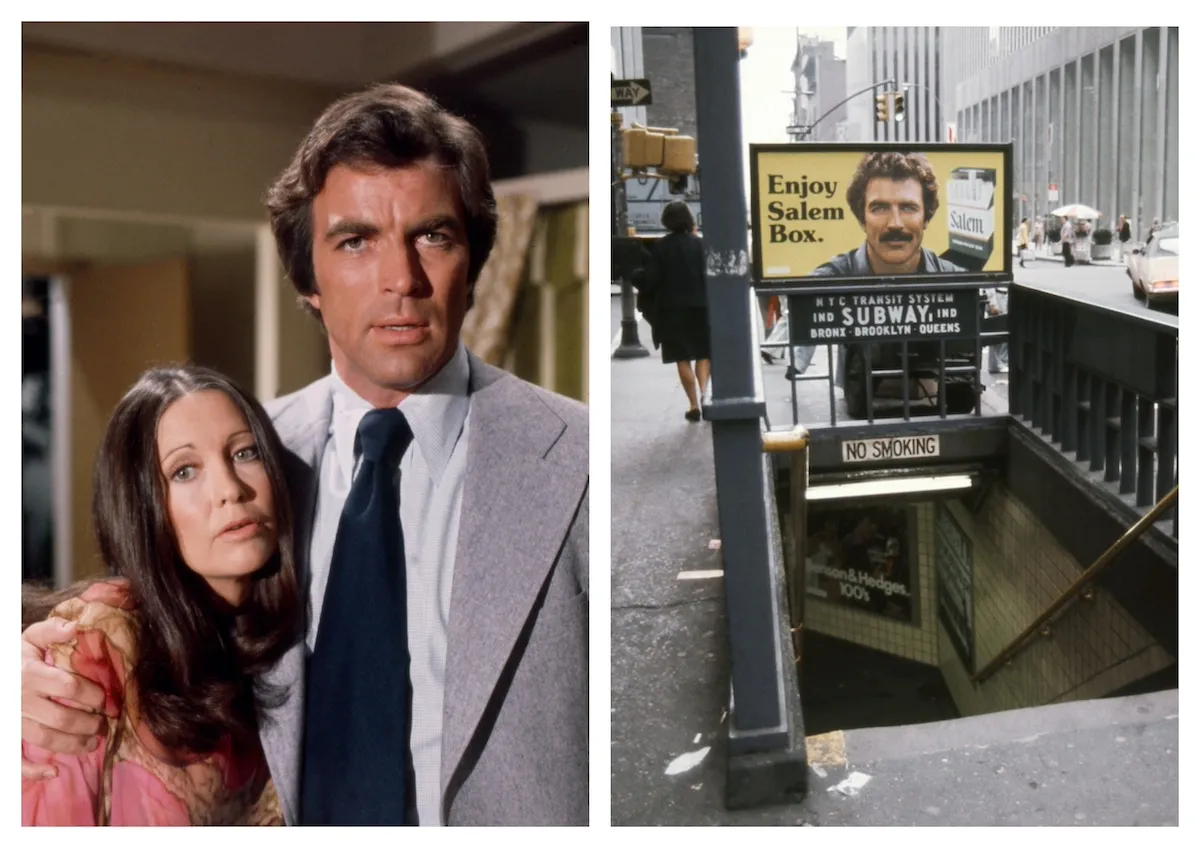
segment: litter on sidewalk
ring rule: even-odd
[[[705,747],[700,750],[683,754],[675,758],[667,767],[665,773],[667,776],[683,773],[689,771],[699,765],[705,758],[711,747]]]
[[[832,787],[829,787],[828,791],[836,791],[848,797],[855,797],[858,793],[870,780],[872,776],[859,772],[853,772],[848,777],[838,784]]]

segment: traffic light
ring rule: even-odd
[[[875,95],[876,107],[876,120],[880,122],[887,122],[890,117],[890,95],[885,93]]]
[[[896,123],[903,122],[905,115],[905,93],[896,93],[893,96],[892,111],[892,115]]]

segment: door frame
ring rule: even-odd
[[[49,457],[53,530],[53,578],[55,588],[64,588],[72,579],[72,531],[73,527],[71,430],[63,424],[71,421],[70,365],[71,361],[70,322],[66,293],[69,276],[85,267],[87,263],[62,261],[22,255],[22,278],[39,277],[48,279],[48,303],[47,318],[50,342],[49,370],[50,392],[51,445]]]
[[[71,329],[67,295],[68,277],[60,274],[50,277],[48,289],[48,320],[50,339],[50,374],[51,454],[50,458],[54,532],[53,574],[56,588],[63,588],[71,581],[73,573],[72,544],[73,519],[72,498],[71,402]]]

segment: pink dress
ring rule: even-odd
[[[279,803],[259,744],[235,750],[227,738],[212,755],[183,757],[168,752],[140,721],[136,691],[125,683],[136,660],[131,600],[124,580],[94,584],[80,597],[57,606],[53,615],[79,622],[76,640],[51,647],[46,660],[62,669],[74,671],[101,685],[107,694],[109,719],[97,750],[81,755],[62,755],[22,742],[23,755],[32,762],[54,764],[59,775],[47,780],[22,779],[22,821],[24,825],[127,825],[283,825]],[[106,758],[112,759],[111,784],[105,792],[102,785]]]

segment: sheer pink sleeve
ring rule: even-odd
[[[94,825],[106,820],[113,825],[153,825],[190,824],[186,806],[166,788],[163,782],[137,763],[117,758],[120,733],[132,733],[124,707],[125,680],[132,661],[132,635],[120,588],[99,583],[78,599],[60,606],[54,614],[79,621],[76,642],[54,647],[46,661],[95,681],[107,694],[110,715],[115,712],[118,717],[107,720],[107,730],[96,750],[82,755],[62,755],[22,742],[23,755],[32,762],[54,764],[59,774],[47,780],[22,780],[22,824],[27,825]],[[111,787],[102,787],[105,757],[113,757]]]

